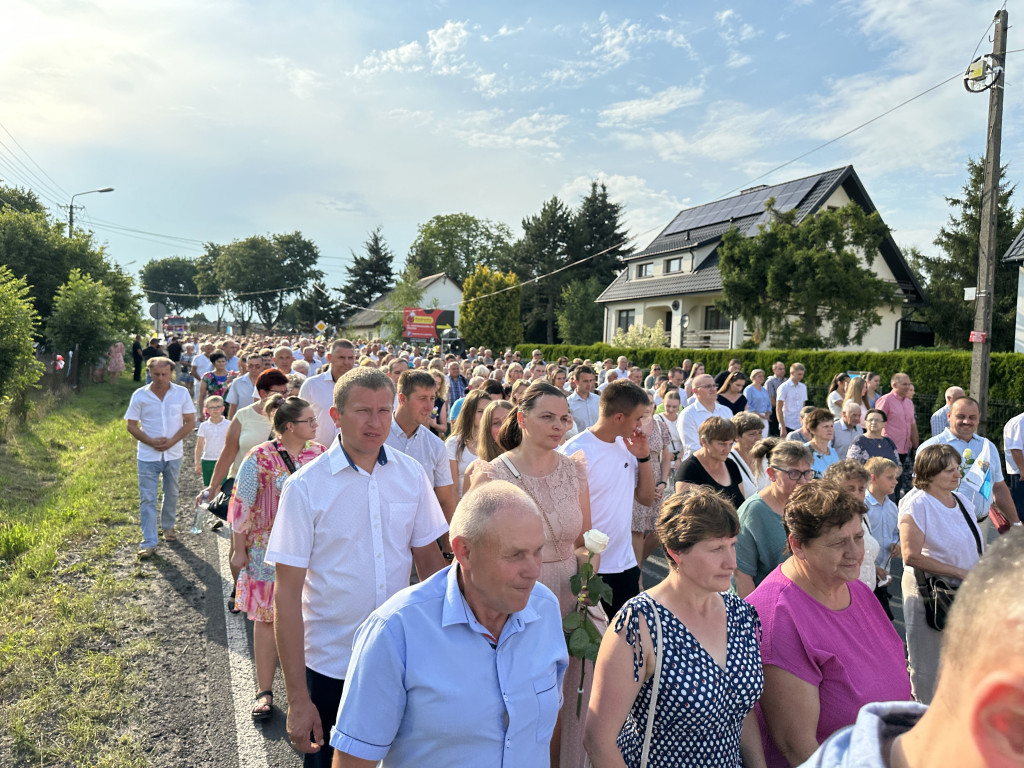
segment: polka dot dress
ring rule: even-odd
[[[722,594],[727,614],[727,662],[724,670],[705,650],[679,619],[657,601],[642,595],[629,600],[616,618],[615,631],[620,634],[625,626],[625,640],[633,647],[634,679],[639,681],[644,662],[638,624],[642,615],[653,639],[655,628],[652,604],[657,606],[662,626],[662,643],[655,653],[663,651],[661,686],[657,699],[648,768],[707,768],[737,768],[741,767],[740,736],[744,717],[752,710],[763,689],[763,677],[759,647],[760,625],[755,609],[735,595]],[[653,681],[653,676],[642,686],[616,742],[628,768],[639,768]]]

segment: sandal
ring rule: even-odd
[[[271,690],[260,691],[256,696],[256,703],[251,712],[252,719],[256,722],[265,720],[271,717],[273,712],[273,701],[274,695]],[[269,698],[268,702],[260,702],[264,698]]]
[[[232,592],[227,602],[227,607],[230,613],[237,614],[242,612],[240,608],[236,607],[236,588]]]

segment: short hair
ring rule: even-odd
[[[529,495],[517,486],[502,480],[494,480],[475,487],[465,494],[457,506],[449,526],[449,536],[451,540],[462,538],[472,544],[480,544],[487,537],[492,519],[498,513],[504,510],[512,510],[517,508],[526,513],[540,517],[540,511]]]
[[[355,346],[350,340],[343,338],[337,339],[332,343],[330,351],[333,354],[338,348],[342,348],[355,350]]]
[[[408,397],[412,395],[415,390],[423,388],[435,391],[437,387],[433,375],[425,371],[413,369],[408,369],[401,373],[398,380],[397,389],[400,394]]]
[[[388,363],[387,367],[388,373],[394,373],[396,365],[405,365],[408,369],[408,361],[402,358],[394,358]]]
[[[735,427],[737,437],[748,432],[755,431],[761,433],[764,429],[764,420],[756,413],[745,411],[733,415],[732,422]]]
[[[678,552],[686,552],[699,542],[710,539],[736,537],[740,530],[740,524],[734,505],[720,493],[707,486],[696,486],[689,490],[674,494],[663,502],[654,528],[663,547]]]
[[[806,372],[805,366],[801,363],[797,362],[792,364],[791,364],[789,369],[791,373],[798,370]]]
[[[286,351],[290,354],[293,354],[292,349],[288,346],[283,345],[276,347],[273,351],[273,356],[276,357],[279,352]]]
[[[154,356],[147,361],[146,366],[147,371],[148,371],[157,366],[167,366],[173,369],[174,365],[173,361],[169,358],[165,356]]]
[[[286,397],[276,392],[267,401],[264,406],[264,414],[271,420],[273,431],[280,436],[285,433],[287,425],[299,419],[303,411],[310,406],[308,402],[298,397]]]
[[[882,410],[877,408],[871,408],[866,411],[865,416],[866,421],[867,417],[873,414],[881,416],[883,423],[887,422],[887,417],[886,413]]]
[[[980,409],[980,405],[978,401],[974,398],[968,395],[964,395],[955,399],[950,405],[950,411],[952,411],[953,406],[963,401],[968,401],[973,404]]]
[[[852,400],[846,400],[842,407],[842,413],[852,413],[856,412],[859,413],[861,408],[860,404]]]
[[[722,441],[735,441],[737,432],[735,426],[731,420],[716,416],[712,416],[705,420],[700,426],[698,431],[698,435],[701,442]]]
[[[768,438],[757,443],[751,451],[755,462],[761,458],[766,459],[769,465],[776,465],[784,469],[788,469],[803,461],[809,465],[814,461],[811,450],[805,443],[795,440],[780,440],[776,438]]]
[[[496,380],[488,378],[484,380],[482,384],[478,389],[490,395],[495,395],[502,396],[504,392],[504,388],[502,384]]]
[[[575,368],[575,374],[577,381],[580,375],[587,374],[596,376],[596,373],[592,367],[584,364],[585,365],[580,365]]]
[[[221,351],[214,351],[209,357],[210,362],[213,363],[221,359],[227,359],[227,355]]]
[[[395,387],[391,379],[383,372],[376,368],[360,366],[347,372],[336,382],[333,393],[335,407],[338,413],[343,413],[352,387],[362,387],[375,392],[386,388],[394,397]]]
[[[815,408],[812,412],[807,415],[807,428],[812,431],[824,423],[833,424],[834,420],[833,415],[830,410],[823,408]]]
[[[950,444],[934,444],[921,449],[917,454],[914,465],[914,474],[913,483],[916,488],[926,490],[934,478],[952,464],[960,465],[961,455]]]
[[[871,476],[880,476],[890,470],[894,470],[898,469],[898,465],[890,459],[880,456],[869,458],[864,466]]]
[[[897,379],[904,376],[909,379],[909,375],[904,372],[900,371],[892,374],[890,381],[890,385],[894,386]]]
[[[518,423],[517,416],[519,412],[528,414],[535,409],[541,397],[554,396],[566,401],[566,393],[546,380],[539,380],[529,385],[526,392],[510,414],[506,417],[499,434],[499,442],[506,451],[518,447],[522,441],[522,433]]]
[[[204,407],[208,407],[211,405],[224,405],[224,398],[218,395],[213,395],[206,398],[204,402]]]
[[[632,415],[638,407],[650,405],[650,398],[646,391],[626,378],[620,380],[616,379],[607,385],[601,394],[599,404],[599,414],[604,417],[610,417],[616,414]]]
[[[801,421],[811,413],[816,410],[819,410],[818,406],[810,405],[806,405],[801,408],[800,413],[800,417]]]
[[[817,539],[829,529],[841,527],[864,513],[864,505],[859,500],[843,490],[836,482],[829,480],[814,480],[795,489],[786,504],[783,515],[783,522],[787,537],[791,536],[798,542],[805,544]]]
[[[279,370],[275,368],[273,368],[262,371],[256,379],[255,386],[257,392],[268,392],[272,387],[279,386],[288,386],[288,377]]]
[[[855,459],[842,459],[828,466],[823,476],[825,480],[832,480],[839,483],[847,479],[858,479],[866,483],[870,481],[870,473],[860,461]]]

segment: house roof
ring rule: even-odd
[[[751,237],[757,234],[759,226],[769,220],[764,205],[769,197],[775,197],[775,209],[784,212],[796,209],[798,222],[819,210],[834,192],[842,186],[850,198],[871,214],[876,209],[852,166],[847,166],[774,185],[763,185],[746,190],[735,196],[681,211],[646,248],[628,258],[627,263],[691,251],[702,246],[712,245],[710,251],[694,268],[693,273],[676,273],[630,280],[628,268],[623,270],[597,299],[598,303],[675,295],[716,292],[722,289],[718,268],[717,248],[724,233],[734,228]],[[887,234],[880,247],[880,254],[902,290],[905,304],[918,305],[925,303],[924,293],[891,236]]]
[[[1002,257],[1001,261],[1006,262],[1020,262],[1024,261],[1024,228],[1018,234],[1010,246]]]
[[[383,306],[393,292],[389,291],[371,303],[369,307],[359,310],[344,322],[344,328],[371,328],[378,324],[385,313]],[[446,279],[451,280],[452,284],[461,290],[457,282],[447,277],[446,273],[442,272],[422,278],[417,281],[417,287],[421,290],[425,290],[432,285]]]

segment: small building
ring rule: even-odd
[[[1018,267],[1017,299],[1015,319],[1014,348],[1014,353],[1024,353],[1024,229],[1022,229],[1015,238],[1001,260],[1006,263],[1016,263]]]
[[[462,301],[462,287],[443,272],[419,279],[416,286],[423,291],[418,306],[424,308],[432,308],[449,309],[455,311],[455,324],[458,325],[459,307]],[[392,293],[389,292],[377,299],[368,308],[355,312],[342,326],[347,336],[354,339],[359,338],[369,339],[382,337],[381,321],[384,314],[383,307]]]
[[[626,259],[624,269],[596,300],[604,307],[604,341],[609,343],[616,329],[637,325],[652,326],[661,319],[672,347],[723,349],[736,348],[751,335],[745,331],[742,319],[723,316],[714,303],[722,297],[722,283],[718,268],[718,248],[725,233],[735,227],[748,236],[757,236],[759,225],[768,221],[764,202],[773,197],[777,211],[798,210],[798,222],[822,209],[839,208],[853,201],[869,213],[877,211],[851,165],[783,183],[754,187],[735,196],[681,211],[647,247]],[[905,307],[924,304],[924,294],[894,240],[887,234],[871,267],[878,276],[899,286]],[[882,321],[865,336],[861,344],[850,349],[882,351],[900,348],[901,308],[880,310]]]

